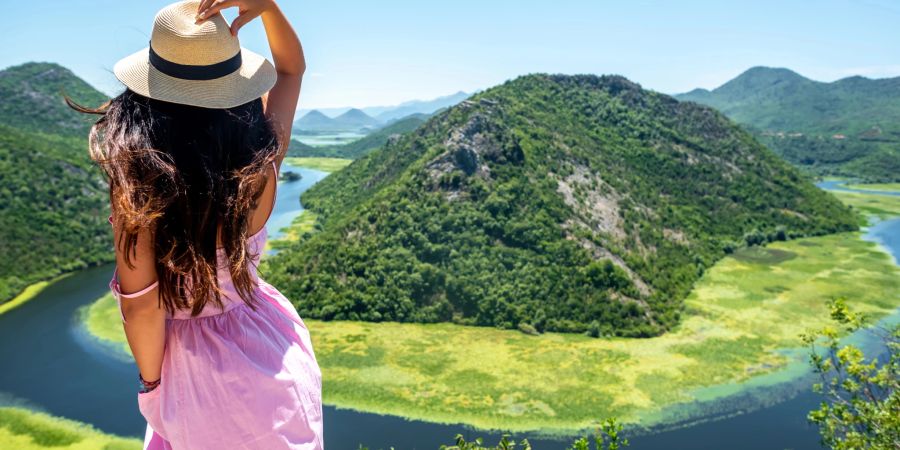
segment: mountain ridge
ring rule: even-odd
[[[754,67],[713,90],[696,90],[675,96],[682,100],[693,101],[715,107],[737,122],[751,129],[757,137],[795,165],[817,175],[833,175],[854,177],[874,181],[887,181],[900,179],[900,100],[900,77],[876,79],[852,76],[831,82],[814,81],[787,69]]]
[[[0,70],[0,158],[0,175],[4,179],[0,193],[0,253],[10,256],[0,262],[0,302],[10,299],[31,283],[51,278],[62,273],[112,261],[111,231],[106,219],[108,212],[108,197],[106,181],[88,156],[87,135],[92,118],[76,112],[66,105],[62,95],[66,94],[85,106],[98,106],[108,98],[63,67],[52,63],[28,63]]]
[[[377,119],[382,122],[387,123],[414,114],[432,114],[441,109],[456,104],[473,94],[461,90],[455,93],[426,100],[413,100],[405,101],[395,105],[362,107],[356,108],[361,110],[368,115]],[[338,107],[336,108],[315,108],[319,111],[330,117],[335,117],[353,108],[354,107]],[[298,115],[306,114],[309,110],[302,108],[298,109]]]
[[[450,321],[462,324],[570,332],[597,330],[603,334],[644,337],[661,333],[678,323],[681,302],[704,269],[741,243],[855,229],[855,217],[833,197],[821,191],[725,117],[710,108],[648,91],[623,77],[527,75],[485,91],[437,115],[410,134],[399,136],[304,193],[302,203],[320,216],[322,231],[288,247],[266,262],[267,277],[286,287],[289,297],[305,299],[295,306],[306,316],[324,319],[425,322]]]
[[[313,110],[296,119],[293,126],[294,132],[300,134],[306,133],[337,132],[357,132],[363,130],[367,130],[382,124],[376,119],[371,117],[361,110],[357,109],[351,109],[336,117],[332,118],[317,110]]]

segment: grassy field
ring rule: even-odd
[[[861,240],[858,232],[837,235],[775,243],[766,248],[745,249],[723,260],[706,273],[687,300],[684,321],[674,332],[652,339],[595,339],[580,335],[552,334],[532,336],[513,331],[445,324],[416,324],[307,321],[324,377],[325,402],[332,405],[437,422],[466,423],[476,427],[567,432],[593,426],[595,420],[614,416],[626,422],[649,425],[667,418],[678,403],[714,399],[739,391],[742,383],[765,378],[758,375],[787,371],[789,377],[803,372],[807,363],[802,352],[792,358],[780,350],[799,347],[798,334],[829,323],[827,301],[845,295],[856,309],[881,316],[900,306],[900,269],[874,244]],[[113,302],[107,300],[89,315],[115,324],[104,337],[121,343],[124,339]],[[783,377],[773,377],[771,382],[784,381]]]
[[[62,275],[51,280],[41,281],[28,286],[18,295],[12,299],[6,302],[0,304],[0,315],[23,304],[35,297],[49,285],[63,278],[68,275]]]
[[[900,196],[868,195],[868,194],[839,191],[831,191],[831,193],[838,197],[841,201],[866,214],[878,217],[884,219],[889,217],[900,216]]]
[[[42,413],[13,407],[0,407],[0,448],[4,449],[27,450],[46,449],[50,448],[60,450],[141,450],[142,442],[136,439],[127,439],[102,433],[86,424],[59,418]]]
[[[354,160],[339,158],[317,157],[287,157],[283,160],[291,165],[327,172],[335,172],[349,165]]]
[[[881,184],[852,184],[845,186],[852,189],[868,190],[879,191],[883,191],[900,192],[900,183],[885,183]]]

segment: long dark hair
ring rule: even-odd
[[[252,254],[247,242],[251,216],[265,187],[267,171],[279,150],[278,139],[272,126],[265,116],[261,98],[229,109],[209,109],[155,100],[128,90],[98,108],[87,108],[65,99],[77,111],[101,115],[92,128],[89,139],[90,154],[108,176],[113,222],[119,234],[119,248],[126,249],[125,260],[130,267],[139,231],[150,231],[156,258],[155,264],[159,282],[159,299],[168,312],[190,308],[192,315],[197,315],[210,300],[222,308],[221,293],[217,280],[219,240],[227,257],[228,271],[241,298],[252,307],[255,302],[251,294],[255,281],[251,274]]]

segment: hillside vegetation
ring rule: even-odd
[[[303,197],[304,205],[319,215],[322,231],[281,251],[264,265],[265,277],[286,290],[304,316],[326,319],[429,322],[451,321],[464,324],[518,328],[527,332],[556,331],[637,336],[657,335],[678,323],[684,299],[699,276],[718,259],[741,245],[856,229],[856,217],[832,196],[821,191],[749,135],[713,109],[644,90],[622,77],[530,75],[508,82],[437,115],[412,133],[393,140],[310,189]]]
[[[789,161],[816,174],[849,176],[869,180],[900,180],[900,77],[874,80],[856,76],[829,83],[813,81],[787,69],[757,67],[749,70],[720,87],[710,91],[700,89],[678,96],[679,99],[694,101],[715,107],[739,123],[746,125],[766,144]]]
[[[29,63],[0,71],[0,176],[0,253],[6,256],[0,263],[0,303],[9,300],[28,285],[63,273],[112,259],[110,228],[106,221],[108,206],[105,181],[89,159],[87,151],[87,135],[91,119],[69,109],[63,102],[62,92],[85,105],[96,106],[108,99],[62,66],[45,63]]]

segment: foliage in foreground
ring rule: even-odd
[[[862,349],[855,345],[840,343],[839,338],[844,333],[852,333],[868,327],[867,320],[864,316],[849,309],[843,300],[835,300],[832,305],[831,315],[838,325],[804,336],[805,340],[812,350],[811,361],[815,371],[822,379],[814,388],[826,397],[819,408],[809,413],[809,419],[819,426],[823,444],[836,450],[869,449],[900,449],[900,324],[888,329],[876,327],[870,330],[885,345],[887,356],[867,358]],[[818,352],[818,344],[824,340],[824,353]]]
[[[582,437],[574,441],[568,450],[618,450],[629,445],[629,440],[621,436],[623,426],[614,418],[610,418],[601,423],[592,439]],[[482,437],[467,442],[461,434],[457,434],[454,445],[442,445],[439,450],[531,450],[535,449],[526,438],[517,443],[510,435],[504,434],[496,446],[485,446]],[[360,445],[359,450],[368,450],[368,448]]]

